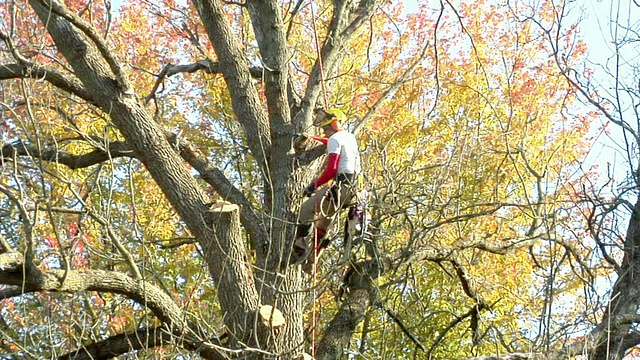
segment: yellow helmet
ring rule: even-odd
[[[347,119],[346,116],[340,109],[336,108],[332,108],[330,109],[325,111],[326,113],[330,115],[327,119],[318,125],[320,127],[324,127],[329,125],[334,121],[343,122]]]

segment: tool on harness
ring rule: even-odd
[[[307,197],[311,197],[316,190],[316,185],[313,183],[311,183],[311,184],[307,186],[303,192],[303,195]]]
[[[357,202],[355,204],[349,207],[347,218],[345,222],[344,235],[345,239],[351,238],[355,245],[357,240],[361,240],[361,236],[363,233],[365,226],[365,215],[361,208],[361,204]]]

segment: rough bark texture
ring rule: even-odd
[[[107,160],[125,156],[131,156],[133,152],[129,150],[128,145],[122,142],[116,142],[109,144],[109,149],[97,149],[85,154],[71,154],[60,150],[54,147],[50,148],[46,148],[31,146],[23,143],[11,144],[5,144],[0,149],[0,164],[19,156],[31,156],[46,161],[54,161],[73,169],[85,168]]]
[[[231,98],[234,111],[243,129],[252,153],[261,169],[267,169],[268,157],[271,147],[270,133],[268,119],[262,108],[256,87],[251,76],[249,63],[233,33],[228,23],[226,14],[222,7],[222,2],[217,0],[193,0],[194,4],[206,29],[218,57],[224,79],[231,94]]]
[[[356,289],[351,291],[347,299],[340,308],[329,325],[326,330],[326,334],[318,344],[316,360],[329,360],[340,359],[342,355],[342,349],[348,346],[357,326],[364,318],[368,309],[371,304],[371,293],[366,289]]]
[[[378,294],[373,282],[377,278],[385,271],[382,263],[373,260],[369,260],[362,263],[356,264],[349,270],[345,276],[344,290],[349,294],[325,330],[325,334],[318,344],[316,358],[320,360],[331,360],[340,359],[343,351],[348,345],[357,327],[364,318],[367,312],[375,302]]]
[[[0,79],[27,78],[42,79],[100,109],[120,131],[126,142],[116,142],[82,155],[76,155],[45,147],[31,147],[26,144],[4,144],[0,150],[0,162],[8,162],[19,156],[29,156],[65,165],[72,169],[82,168],[120,156],[139,158],[205,252],[205,260],[218,291],[224,321],[230,335],[230,346],[243,356],[292,358],[306,350],[303,329],[305,291],[299,267],[281,267],[282,258],[287,256],[293,239],[300,194],[320,166],[321,149],[292,149],[294,134],[310,128],[315,108],[329,105],[322,102],[323,82],[334,76],[346,47],[358,28],[368,21],[383,1],[379,0],[346,1],[334,0],[326,41],[320,44],[319,57],[312,68],[300,103],[296,103],[290,87],[289,51],[284,26],[281,4],[274,0],[251,0],[243,3],[249,15],[263,67],[253,67],[228,22],[228,10],[221,0],[193,0],[217,56],[218,62],[203,61],[189,67],[168,67],[161,78],[182,71],[203,71],[222,74],[230,93],[233,109],[262,177],[263,202],[260,210],[204,155],[184,141],[171,136],[155,121],[145,106],[145,101],[134,93],[123,68],[91,25],[66,8],[61,0],[28,0],[71,68],[61,71],[17,57],[15,63],[0,66]],[[38,291],[67,292],[97,291],[120,294],[150,309],[172,336],[156,335],[146,338],[146,333],[129,334],[139,340],[133,345],[124,334],[88,346],[61,358],[106,358],[180,338],[180,345],[197,352],[205,359],[227,358],[211,340],[202,338],[185,323],[185,314],[167,294],[151,283],[118,272],[61,270],[40,271],[20,252],[13,250],[3,242],[0,246],[0,284],[11,286],[0,293],[0,299]],[[587,354],[592,359],[618,360],[632,347],[640,342],[640,335],[634,331],[640,299],[637,273],[640,268],[640,201],[635,204],[625,240],[625,253],[605,316],[583,342],[550,354],[520,353],[473,358],[479,360],[562,359],[579,354]],[[340,359],[364,316],[376,302],[377,292],[371,281],[390,268],[374,262],[357,264],[358,270],[347,282],[348,295],[324,331],[317,348],[317,359]],[[270,327],[258,322],[256,314],[261,305],[271,305],[282,311],[286,321],[282,327]],[[240,206],[225,203],[213,204],[183,161],[189,163],[223,198]],[[248,256],[242,226],[256,252],[258,273],[254,275]],[[401,261],[423,258],[438,261],[448,256],[434,252],[416,251]],[[256,78],[260,79],[265,90],[264,101],[258,91]],[[246,351],[248,345],[261,351]]]

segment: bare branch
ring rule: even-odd
[[[289,99],[287,91],[289,76],[289,51],[284,27],[281,2],[273,0],[266,1],[246,1],[246,8],[251,18],[251,22],[260,53],[264,68],[263,79],[267,101],[268,114],[271,127],[271,137],[275,141],[283,131],[291,122],[290,107],[288,103]],[[287,148],[277,147],[273,150],[286,152]]]
[[[219,0],[193,0],[195,6],[206,29],[218,57],[223,75],[232,98],[233,109],[247,137],[250,148],[259,166],[264,172],[268,172],[267,160],[271,151],[272,143],[270,135],[270,124],[266,113],[263,109],[259,95],[250,73],[248,60],[229,25],[227,16]]]
[[[405,333],[423,352],[427,352],[426,348],[419,340],[407,327],[400,318],[398,314],[390,308],[380,304],[379,306],[388,314],[401,329]]]
[[[478,306],[475,306],[464,314],[455,317],[455,318],[452,322],[448,324],[446,328],[439,332],[438,337],[434,341],[433,345],[430,348],[427,353],[427,358],[430,358],[432,353],[449,331],[467,318],[471,317],[476,314],[481,310]],[[515,360],[520,358],[512,358]],[[528,359],[529,358],[524,358],[521,360]],[[509,359],[508,357],[504,359]]]
[[[59,357],[58,360],[106,360],[134,351],[142,349],[149,349],[171,343],[173,338],[171,335],[164,331],[158,326],[153,328],[143,328],[131,333],[119,334],[91,344]]]
[[[376,101],[363,118],[358,120],[354,128],[353,133],[356,134],[365,126],[367,121],[374,115],[383,102],[389,99],[401,85],[408,81],[410,76],[425,58],[427,57],[428,53],[429,43],[427,42],[423,48],[421,54],[403,73],[390,87],[386,89],[380,97]]]
[[[183,159],[200,172],[203,179],[212,186],[217,193],[225,199],[241,206],[241,219],[243,224],[248,231],[252,239],[263,239],[267,237],[266,230],[262,227],[263,223],[253,209],[253,206],[242,192],[234,186],[218,168],[189,142],[184,139],[179,139],[174,133],[164,132],[168,140],[174,144],[178,141],[177,145]],[[40,148],[20,142],[16,144],[5,144],[0,150],[0,165],[7,161],[11,161],[18,156],[27,156],[62,164],[72,169],[85,168],[106,161],[121,157],[136,157],[134,153],[126,143],[122,141],[109,142],[107,150],[97,149],[85,154],[71,154],[55,148]],[[94,139],[96,143],[102,144],[107,142],[99,139]]]
[[[242,223],[248,233],[255,247],[257,239],[264,239],[268,238],[266,230],[263,226],[264,223],[255,211],[253,205],[239,189],[229,181],[227,177],[203,154],[192,144],[184,139],[179,139],[175,134],[165,133],[171,143],[177,144],[182,158],[197,170],[205,181],[224,199],[240,206],[241,210],[240,214]]]
[[[209,74],[218,74],[222,73],[219,62],[215,62],[208,59],[204,59],[191,64],[177,65],[168,64],[164,66],[160,73],[157,75],[157,79],[149,95],[145,96],[145,103],[149,102],[154,97],[160,85],[164,80],[164,79],[180,73],[193,73],[199,71],[203,71]],[[263,68],[259,67],[250,67],[249,71],[252,77],[259,80],[263,75]]]

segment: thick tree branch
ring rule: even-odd
[[[3,162],[13,160],[14,156],[26,156],[35,158],[50,162],[55,162],[66,166],[72,169],[77,169],[84,168],[116,158],[123,157],[133,157],[133,152],[125,142],[120,141],[116,142],[112,142],[108,144],[108,149],[96,149],[84,154],[72,154],[61,150],[55,147],[46,147],[42,148],[21,142],[14,144],[4,144],[0,150],[0,161]]]
[[[364,318],[368,310],[372,304],[372,299],[375,295],[373,288],[357,288],[349,292],[349,295],[340,308],[327,327],[324,335],[318,344],[316,358],[318,360],[333,360],[340,359],[344,349],[348,346],[357,326]]]
[[[39,271],[25,263],[21,253],[10,253],[0,254],[0,283],[7,285],[22,286],[31,291],[43,291],[66,292],[70,293],[84,291],[93,291],[117,293],[132,299],[141,304],[149,307],[158,318],[178,329],[182,329],[184,334],[188,334],[181,311],[169,296],[152,284],[144,281],[136,280],[119,272],[96,270],[71,270],[67,271],[61,270]],[[28,272],[22,271],[24,266]]]
[[[260,168],[267,174],[268,168],[268,155],[271,151],[270,126],[267,116],[262,107],[260,99],[249,70],[250,66],[246,56],[234,35],[234,33],[228,23],[228,17],[219,0],[192,0],[206,29],[218,57],[222,72],[232,99],[232,106],[248,140],[250,148]]]
[[[24,294],[25,293],[24,289],[23,289],[19,287],[11,287],[9,288],[0,290],[0,301],[2,300],[20,296]]]
[[[450,262],[453,266],[460,281],[462,287],[466,295],[473,300],[479,306],[484,309],[490,308],[487,303],[482,299],[469,279],[467,274],[463,267],[455,260],[450,260]]]
[[[358,3],[358,7],[353,11],[351,1],[338,0],[333,2],[333,15],[329,26],[327,35],[320,51],[320,58],[316,60],[307,82],[306,91],[301,106],[301,111],[295,115],[295,123],[298,131],[304,131],[312,125],[312,113],[316,107],[323,86],[322,81],[332,76],[335,72],[338,66],[340,58],[344,55],[344,51],[348,43],[356,32],[375,12],[382,2],[381,0],[363,0]]]
[[[378,8],[385,1],[381,0],[363,0],[358,3],[358,6],[354,12],[349,20],[349,24],[342,31],[341,35],[348,38],[352,36],[374,13]],[[350,1],[340,0],[335,3],[340,3],[348,6],[352,5]]]
[[[344,349],[349,345],[351,338],[360,322],[365,318],[367,312],[372,305],[376,303],[378,295],[378,289],[374,286],[373,281],[384,273],[389,264],[383,264],[387,261],[378,262],[374,260],[369,260],[357,264],[352,267],[345,276],[343,285],[348,296],[338,310],[326,329],[324,335],[318,344],[316,360],[331,360],[340,358]]]
[[[169,132],[165,132],[168,141],[174,144],[178,142],[177,146],[183,159],[196,169],[201,175],[203,179],[213,187],[216,192],[226,200],[241,206],[241,220],[254,242],[258,239],[263,239],[267,237],[266,231],[263,226],[263,222],[253,210],[253,206],[239,189],[233,185],[219,169],[189,142],[183,139],[178,139],[176,135]],[[0,150],[0,165],[4,162],[13,160],[14,156],[27,156],[64,165],[72,169],[84,168],[120,157],[136,157],[130,147],[122,141],[108,143],[108,150],[96,149],[84,154],[71,154],[55,148],[32,146],[22,142],[15,144],[5,144]],[[105,142],[97,140],[98,144]]]
[[[94,27],[79,16],[67,9],[64,3],[60,3],[56,0],[38,0],[45,6],[55,14],[60,16],[68,21],[79,29],[91,40],[93,44],[98,50],[114,75],[117,83],[120,88],[124,93],[133,95],[133,88],[125,72],[120,63],[108,48],[106,43]]]
[[[285,133],[291,121],[290,107],[288,103],[287,88],[289,76],[289,69],[288,62],[289,58],[284,24],[282,18],[281,5],[279,1],[270,0],[262,1],[247,1],[246,7],[249,14],[260,52],[264,68],[264,81],[266,88],[266,94],[269,119],[271,124],[271,137],[274,142],[290,140],[287,136],[280,136]],[[289,147],[277,143],[273,150],[285,153]],[[272,154],[277,157],[283,154]]]
[[[253,205],[239,189],[231,183],[225,175],[203,154],[194,146],[184,139],[177,139],[176,135],[172,134],[167,134],[169,141],[178,145],[182,158],[197,170],[205,181],[224,199],[240,206],[240,210],[241,221],[250,236],[252,244],[255,248],[258,239],[265,239],[268,235],[264,226],[264,222],[254,210]]]
[[[45,66],[32,63],[26,64],[4,64],[0,65],[0,80],[20,78],[21,79],[31,78],[32,79],[43,79],[62,90],[75,95],[90,103],[94,103],[93,95],[84,87],[80,81],[70,75],[67,75]]]
[[[229,328],[242,329],[237,335],[242,337],[248,323],[249,309],[257,310],[258,294],[252,282],[228,282],[225,265],[237,260],[230,260],[228,251],[232,248],[241,260],[247,258],[243,238],[239,236],[229,237],[221,232],[224,226],[233,227],[233,232],[239,232],[239,223],[213,224],[207,213],[209,197],[192,175],[173,145],[167,140],[164,132],[148,111],[142,102],[119,87],[104,57],[87,36],[66,20],[52,13],[38,0],[30,0],[31,5],[53,39],[57,48],[65,57],[73,68],[76,74],[90,91],[95,92],[98,105],[111,119],[165,195],[189,229],[207,251],[205,255],[212,276],[218,289],[224,313],[233,315],[225,317]],[[257,117],[263,116],[255,89],[255,107],[246,112],[246,97],[241,96],[245,89],[235,88],[236,102],[236,113],[241,121],[256,125],[247,132],[249,137],[253,136],[253,145],[263,152],[264,138],[258,129]],[[233,268],[239,272],[237,276],[243,279],[251,279],[252,273],[249,266],[238,266]],[[231,34],[226,15],[218,13],[217,24],[226,28],[227,34]],[[218,55],[224,68],[236,66],[232,57],[226,57]],[[230,72],[247,77],[244,82],[253,85],[246,66],[243,73]],[[227,83],[239,84],[237,80],[226,77]],[[229,248],[219,248],[222,239]],[[231,301],[224,301],[223,293]],[[258,161],[266,162],[263,156]],[[223,42],[229,39],[218,39]]]

